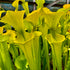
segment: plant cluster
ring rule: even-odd
[[[9,11],[11,10],[6,11],[4,10],[0,11],[0,24],[4,24],[1,26],[0,27],[0,70],[53,70],[70,70],[70,4],[66,4],[60,9],[55,12],[50,11],[48,8],[42,6],[46,2],[43,0],[36,0],[37,6],[37,10],[35,10],[30,13],[29,14],[28,3],[24,1],[26,0],[15,0],[12,4],[13,7],[15,7],[15,11]],[[19,2],[21,1],[22,3],[22,7],[23,5],[24,10],[20,11],[18,11]],[[26,18],[25,16],[26,13]]]

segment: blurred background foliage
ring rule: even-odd
[[[51,9],[53,11],[57,11],[57,9],[61,8],[63,5],[67,3],[67,1],[70,1],[70,0],[45,0],[45,2],[44,6],[47,7],[47,5],[54,3],[52,4],[55,4],[51,7],[48,8]],[[15,10],[14,6],[13,8],[11,4],[14,0],[0,0],[0,8],[3,8],[5,10]],[[35,0],[24,0],[30,3],[27,4],[29,4],[29,8],[30,12],[33,11],[34,7],[34,5],[38,5],[35,3]],[[19,10],[23,10],[23,9],[21,5],[19,5]],[[21,4],[21,3],[20,2],[20,4]]]

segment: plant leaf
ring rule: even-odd
[[[62,12],[63,13],[57,12],[53,12],[51,13],[47,13],[46,16],[46,21],[45,22],[47,23],[47,27],[50,29],[51,28],[56,29],[58,24],[59,24],[59,21],[61,17],[64,13]]]
[[[1,22],[3,22],[13,26],[15,28],[17,29],[15,30],[20,30],[21,27],[22,28],[21,26],[23,26],[23,21],[24,11],[7,11],[6,15],[2,18],[1,17]],[[16,25],[17,25],[17,26],[16,27]],[[18,29],[18,28],[19,28],[19,29]]]
[[[30,34],[30,33],[25,36],[28,37],[24,43],[19,43],[20,48],[22,49],[25,55],[30,67],[30,69],[35,70],[40,70],[41,65],[40,67],[41,63],[40,65],[40,51],[39,47],[40,49],[39,44],[39,37],[41,34],[42,33],[37,31],[33,33],[33,35]]]
[[[62,70],[62,63],[61,60],[62,62],[61,55],[62,57],[61,49],[62,43],[65,39],[66,38],[62,35],[58,34],[54,34],[54,36],[51,34],[47,34],[46,38],[49,43],[51,46],[53,53],[52,51],[53,56],[52,54],[53,59],[56,63],[57,68],[58,70]],[[53,68],[54,68],[54,67],[53,66]]]
[[[40,8],[27,15],[27,17],[25,19],[26,21],[31,22],[33,26],[38,26],[39,24],[39,18],[42,16],[47,15],[45,14],[51,12],[49,9],[44,7],[45,8]]]
[[[17,11],[18,9],[19,4],[19,0],[15,0],[12,4],[12,6],[16,8],[15,10]]]
[[[26,66],[27,62],[24,55],[21,55],[17,57],[15,61],[15,66],[18,68],[16,69],[24,70],[22,69],[26,70]]]
[[[16,70],[15,69],[12,62],[8,51],[8,47],[7,42],[4,42],[0,43],[1,56],[2,56],[3,63],[5,67],[5,70],[10,70],[8,69],[12,70]]]
[[[2,34],[3,37],[6,37],[7,41],[7,42],[12,43],[15,39],[16,35],[15,31],[9,30],[7,32]]]
[[[15,11],[18,11],[19,3],[19,1],[23,2],[22,3],[22,5],[25,11],[26,15],[29,14],[28,2],[25,2],[25,0],[16,0],[12,3],[12,6],[16,8]]]
[[[24,40],[23,36],[24,38],[24,26],[23,21],[24,11],[7,11],[6,15],[0,20],[0,21],[8,24],[14,27],[17,31],[18,32],[17,35],[20,34],[21,39]]]
[[[64,41],[65,39],[65,37],[64,36],[59,34],[55,34],[53,38],[53,35],[51,34],[47,34],[46,39],[49,41],[47,42],[54,43],[59,43]]]
[[[43,5],[45,2],[45,0],[35,0],[38,6],[36,7],[39,8],[43,7]]]
[[[28,2],[25,2],[21,1],[23,2],[22,5],[25,11],[26,15],[30,14],[29,13]]]

